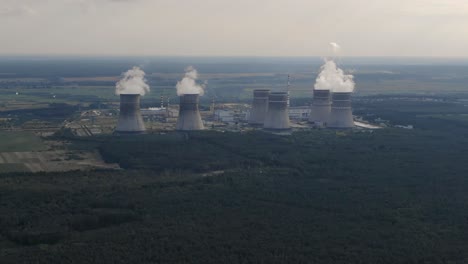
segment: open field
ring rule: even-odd
[[[92,152],[83,152],[60,150],[56,150],[54,151],[28,152],[18,152],[0,153],[0,171],[2,170],[6,172],[48,172],[65,171],[82,170],[105,169],[118,169],[119,167],[114,164],[107,164],[103,162],[101,156],[96,151]]]
[[[17,131],[13,132],[5,131],[0,131],[0,152],[13,152],[36,151],[42,151],[47,149],[47,147],[42,141],[42,140],[33,133]]]
[[[70,150],[63,143],[52,141],[44,141],[33,133],[17,131],[13,132],[9,131],[0,131],[0,173],[19,172],[42,172],[63,171],[80,170],[103,169],[119,169],[117,165],[104,163],[99,153],[95,150],[91,151],[75,150]]]
[[[444,115],[432,115],[431,117],[443,120],[452,121],[456,121],[468,123],[468,114],[448,114]]]
[[[0,163],[0,173],[6,173],[23,172],[33,172],[23,163]]]

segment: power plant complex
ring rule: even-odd
[[[292,129],[318,128],[350,129],[354,127],[351,103],[351,97],[355,84],[351,75],[347,75],[332,61],[326,61],[316,81],[313,91],[313,98],[310,107],[304,106],[298,106],[290,107],[290,76],[288,75],[287,89],[273,92],[269,89],[253,89],[253,97],[250,111],[242,115],[243,110],[231,108],[234,104],[224,104],[222,109],[215,110],[214,97],[209,111],[204,111],[203,116],[212,129],[230,129],[237,130],[242,129],[239,124],[248,124],[252,129],[259,128],[274,132],[286,132]],[[192,67],[188,67],[184,77],[176,86],[180,103],[178,109],[179,114],[173,113],[175,107],[169,108],[169,102],[166,108],[162,102],[160,108],[152,108],[163,114],[158,117],[153,114],[148,115],[148,110],[143,111],[148,118],[152,121],[151,130],[155,124],[159,127],[165,127],[165,130],[191,131],[204,130],[205,126],[199,108],[200,96],[204,94],[204,85],[197,85],[198,72]],[[119,134],[143,134],[146,130],[140,108],[140,97],[150,90],[145,81],[144,74],[139,68],[133,68],[124,74],[123,78],[117,85],[117,92],[120,96],[120,113],[115,132]],[[155,117],[164,123],[158,124],[154,123]],[[241,103],[236,106],[241,107]],[[177,117],[176,121],[173,117]]]
[[[351,102],[351,92],[330,92],[330,90],[314,90],[314,96],[310,108],[300,107],[294,109],[300,108],[303,114],[299,118],[294,116],[290,111],[288,103],[288,92],[271,92],[267,89],[259,89],[253,91],[253,98],[250,110],[246,116],[245,122],[253,128],[261,128],[271,131],[287,131],[291,129],[291,115],[294,120],[306,120],[314,127],[340,129],[349,129],[354,127]],[[140,94],[120,94],[120,113],[115,131],[118,134],[144,134],[146,130],[142,115],[140,109]],[[179,114],[175,123],[175,130],[182,131],[194,131],[206,129],[199,108],[199,94],[184,94],[179,96]],[[161,108],[160,113],[169,113],[169,109]],[[209,123],[212,124],[212,116],[209,116],[205,113]],[[232,118],[226,118],[227,122],[236,122],[234,117]],[[237,122],[244,120],[241,117]],[[144,110],[146,116],[148,110]],[[170,114],[174,111],[170,109]],[[210,111],[214,112],[214,108]],[[292,127],[299,127],[295,125]]]

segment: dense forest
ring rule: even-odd
[[[276,263],[468,263],[468,169],[466,165],[468,145],[468,122],[466,106],[452,97],[437,98],[405,96],[359,97],[354,102],[355,113],[367,120],[381,119],[389,127],[381,130],[317,130],[299,131],[283,136],[257,131],[238,133],[207,131],[188,133],[177,132],[136,136],[102,136],[78,138],[64,128],[51,139],[67,142],[67,148],[79,150],[97,149],[106,161],[119,164],[122,170],[77,171],[62,173],[0,173],[0,263]],[[19,111],[10,113],[29,119],[44,119],[63,108],[63,116],[74,114],[74,107],[54,105],[31,113]],[[391,128],[396,124],[413,125],[414,129]]]
[[[305,263],[465,263],[468,259],[466,248],[468,237],[468,169],[465,164],[468,138],[461,133],[450,133],[441,131],[385,129],[376,131],[335,131],[319,130],[295,133],[291,136],[279,136],[261,132],[237,133],[204,132],[126,137],[102,137],[72,142],[78,148],[98,147],[106,161],[119,163],[124,171],[107,171],[0,175],[0,258],[3,263]]]

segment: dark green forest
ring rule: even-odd
[[[74,138],[65,132],[55,135],[59,139],[69,141],[74,148],[98,149],[106,161],[119,163],[123,170],[56,173],[21,173],[0,175],[0,263],[344,263],[468,263],[468,168],[467,163],[468,137],[468,122],[464,117],[466,109],[458,104],[444,102],[436,103],[398,101],[394,102],[356,102],[356,112],[364,116],[381,117],[393,124],[414,124],[414,130],[389,128],[378,130],[315,130],[296,132],[287,137],[262,132],[234,133],[212,132],[154,134],[133,137],[103,136],[91,138]]]

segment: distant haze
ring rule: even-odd
[[[339,43],[342,48],[340,54],[345,56],[468,56],[468,37],[466,26],[468,22],[468,0],[265,0],[64,0],[0,0],[0,54],[128,55],[265,56],[330,56],[329,43]]]

